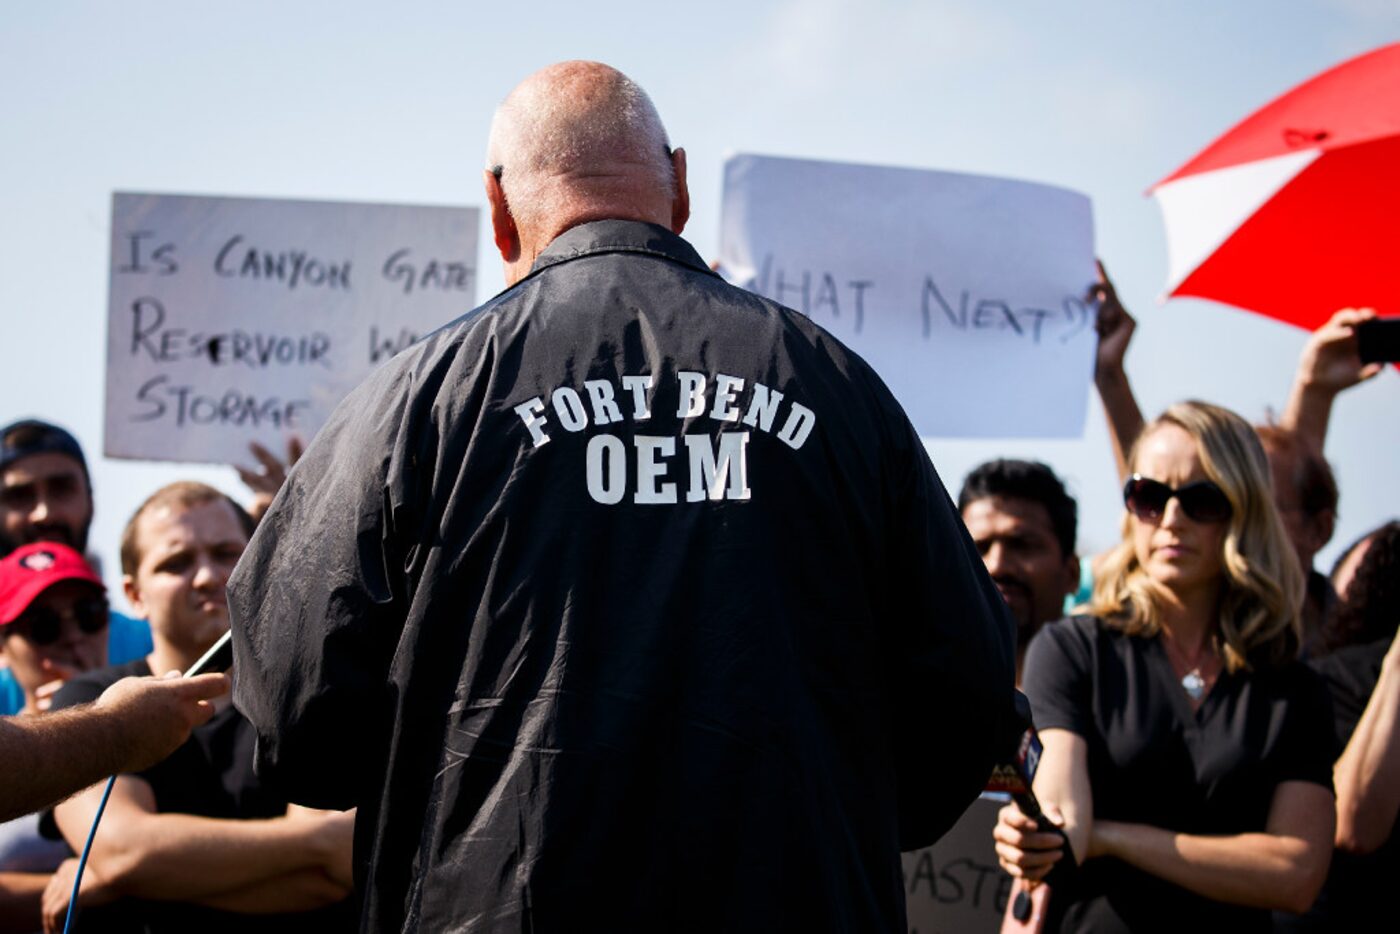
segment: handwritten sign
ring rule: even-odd
[[[1082,435],[1095,347],[1094,312],[1083,299],[1094,277],[1092,223],[1089,198],[1064,189],[1018,181],[951,173],[739,155],[726,161],[720,249],[721,272],[732,281],[806,314],[866,359],[884,379],[924,437],[1072,437]]]
[[[478,210],[463,208],[117,193],[113,197],[104,453],[113,457],[220,463],[247,461],[247,443],[257,440],[276,451],[292,431],[309,440],[342,397],[374,367],[425,334],[468,311],[475,304]]]
[[[983,796],[974,802],[959,821],[932,847],[903,854],[902,861],[909,934],[993,934],[999,930],[1012,888],[1012,878],[998,866],[992,838],[997,813],[1006,802],[997,796]]]

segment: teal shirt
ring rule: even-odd
[[[121,664],[149,654],[154,647],[148,624],[144,620],[134,619],[114,610],[109,612],[108,665]],[[0,669],[0,715],[15,715],[24,707],[25,699],[23,691],[10,668]]]

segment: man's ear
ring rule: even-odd
[[[500,181],[492,171],[488,169],[483,174],[487,197],[491,215],[494,242],[504,262],[508,264],[517,262],[520,257],[520,241],[519,232],[506,200]]]
[[[1063,570],[1063,580],[1066,595],[1071,597],[1078,592],[1081,578],[1081,564],[1079,555],[1072,553],[1066,558]]]
[[[124,574],[122,578],[123,591],[126,598],[137,618],[146,619],[148,615],[144,607],[140,592],[132,575]]]
[[[686,157],[684,149],[676,148],[672,153],[671,158],[675,181],[675,194],[672,204],[671,229],[674,234],[681,234],[689,218],[690,212],[690,202],[688,190],[686,170]]]

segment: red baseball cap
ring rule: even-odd
[[[0,561],[0,626],[8,625],[16,620],[40,594],[55,584],[70,580],[83,581],[105,591],[104,583],[78,552],[66,545],[54,542],[36,542],[21,547]]]

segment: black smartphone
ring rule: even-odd
[[[1377,318],[1362,322],[1355,327],[1361,363],[1390,362],[1400,362],[1400,316],[1399,317]]]
[[[231,631],[224,634],[209,650],[184,673],[184,677],[192,677],[202,674],[213,672],[226,672],[232,667],[233,659],[233,650],[231,640]]]

